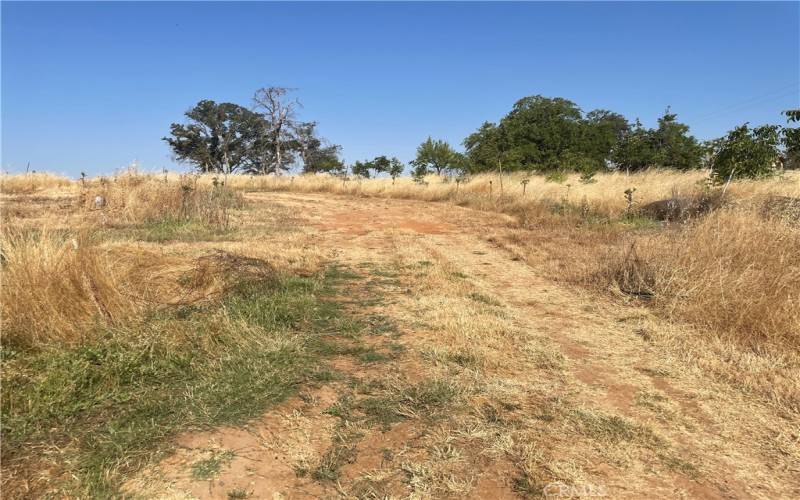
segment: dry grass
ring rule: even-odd
[[[131,246],[100,246],[86,230],[75,233],[43,229],[39,231],[10,231],[2,239],[3,270],[1,295],[3,323],[2,339],[5,344],[29,346],[78,343],[92,338],[97,326],[114,324],[140,319],[145,312],[168,306],[186,305],[216,298],[248,273],[259,275],[269,270],[268,266],[258,261],[220,252],[210,253],[194,258],[178,255],[171,255]]]
[[[309,176],[232,176],[227,179],[227,186],[248,191],[328,192],[337,194],[437,201],[448,201],[477,208],[491,208],[505,211],[505,207],[530,207],[541,204],[548,205],[566,203],[578,206],[585,202],[593,213],[614,217],[622,215],[628,207],[623,191],[629,188],[635,189],[633,199],[634,207],[669,198],[697,196],[706,190],[708,175],[706,171],[678,172],[654,169],[629,175],[622,173],[605,173],[596,175],[591,183],[583,183],[577,174],[566,175],[560,182],[552,181],[541,175],[529,175],[519,172],[500,177],[494,174],[476,175],[461,183],[434,176],[426,177],[426,184],[417,184],[410,178],[398,178],[395,182],[386,178],[344,181],[340,178],[323,175]],[[765,180],[733,182],[727,191],[727,196],[741,204],[759,203],[771,196],[800,197],[800,174],[788,171],[784,175]],[[199,176],[200,183],[209,183],[212,176]],[[529,179],[523,193],[522,179]]]
[[[196,176],[184,175],[174,179],[168,179],[156,176],[129,173],[111,178],[100,177],[83,185],[79,201],[80,206],[90,212],[94,211],[105,221],[111,220],[118,223],[142,223],[165,220],[178,221],[194,220],[217,228],[227,228],[230,222],[230,209],[242,207],[243,203],[241,195],[219,183],[207,182],[199,183]]]
[[[641,203],[671,196],[702,194],[701,175],[652,172],[635,176],[599,176],[596,183],[557,184],[536,177],[528,183],[526,197],[510,192],[511,176],[504,180],[505,197],[497,196],[498,180],[485,175],[459,185],[432,179],[423,187],[404,179],[343,182],[325,177],[275,178],[228,177],[225,186],[241,190],[327,191],[347,195],[428,199],[510,214],[516,218],[477,213],[441,204],[433,217],[430,204],[250,193],[250,210],[228,212],[242,233],[234,240],[168,240],[166,251],[149,242],[119,238],[127,226],[174,218],[214,222],[203,214],[214,184],[210,176],[136,176],[92,180],[74,190],[84,193],[63,230],[12,224],[3,235],[3,342],[19,345],[26,354],[48,344],[53,352],[74,350],[72,344],[136,338],[163,307],[212,301],[250,274],[263,278],[285,270],[301,274],[324,256],[353,264],[370,263],[371,277],[337,293],[398,325],[391,338],[404,352],[366,365],[356,355],[348,372],[347,392],[366,391],[351,409],[367,421],[396,425],[396,416],[421,433],[415,439],[364,425],[350,430],[377,435],[396,457],[380,465],[406,493],[425,495],[487,495],[482,478],[497,476],[522,495],[540,495],[552,480],[572,485],[609,483],[609,491],[646,491],[664,497],[683,493],[672,480],[701,474],[705,485],[718,477],[753,478],[785,494],[795,443],[778,432],[787,426],[756,401],[715,383],[712,370],[731,380],[796,401],[796,364],[777,367],[756,351],[797,349],[797,332],[798,232],[789,217],[763,217],[760,206],[771,196],[797,196],[795,184],[779,180],[731,185],[729,206],[685,223],[664,225],[628,214],[620,179],[643,182]],[[185,307],[198,322],[183,324],[177,309],[163,330],[152,329],[153,338],[174,339],[176,356],[197,341],[213,343],[220,331],[232,334],[194,358],[191,367],[224,348],[220,359],[245,355],[264,342],[290,346],[300,354],[307,352],[284,328],[309,329],[331,314],[328,308],[301,297],[311,284],[300,279],[293,288],[269,300],[231,298],[206,319],[203,307]],[[664,316],[702,328],[679,328],[645,312],[634,326],[625,319],[631,309],[580,288],[553,283],[553,279],[600,288],[636,292]],[[229,396],[238,397],[267,371],[287,372],[278,356],[252,366],[233,357],[237,382],[196,414],[232,407]],[[353,235],[335,222],[363,204],[363,210],[421,222],[422,232],[381,226],[364,235]],[[332,450],[328,477],[340,477],[345,492],[358,468],[348,469],[349,452],[367,455],[355,438]],[[694,363],[677,362],[657,328],[693,341]],[[741,354],[730,346],[750,351],[751,373],[734,372],[723,354]],[[323,228],[286,229],[300,212]],[[292,314],[276,313],[275,300],[290,300]],[[309,419],[302,432],[320,434],[319,420]],[[789,450],[773,455],[765,435]],[[362,474],[379,491],[384,475]],[[361,330],[341,326],[350,345]],[[527,266],[496,246],[499,242],[528,262]],[[424,228],[456,220],[451,231]],[[653,329],[646,338],[631,331],[636,325]],[[96,324],[101,327],[110,337],[90,338]],[[424,381],[446,381],[423,394]],[[210,386],[220,387],[216,371],[206,377]],[[272,317],[267,327],[245,323]],[[175,401],[193,401],[182,388]],[[384,342],[377,330],[366,341]],[[106,202],[101,208],[93,204],[98,193]],[[297,458],[305,469],[317,461]],[[131,352],[127,343],[113,356]],[[239,335],[254,342],[231,343]],[[318,331],[330,333],[332,324],[323,324]],[[495,227],[499,238],[485,241]],[[104,222],[102,238],[92,237]],[[89,368],[114,364],[86,362]],[[157,385],[152,398],[163,399]],[[365,372],[377,377],[373,387]]]
[[[775,201],[793,206],[800,197],[800,176],[792,172],[768,180],[735,182],[728,187],[723,203],[727,208],[684,225],[661,229],[651,220],[637,216],[639,208],[664,199],[698,200],[708,196],[707,173],[699,171],[687,173],[652,170],[630,175],[619,173],[598,174],[587,184],[574,174],[555,181],[519,172],[501,177],[492,174],[476,175],[461,183],[431,176],[421,185],[408,178],[349,180],[327,176],[230,176],[122,173],[115,176],[75,182],[81,189],[80,204],[96,223],[141,223],[156,220],[197,220],[214,227],[228,227],[231,208],[242,205],[238,191],[279,191],[312,192],[449,202],[482,210],[499,211],[516,216],[522,228],[505,241],[530,263],[542,268],[551,278],[606,288],[611,284],[626,293],[645,298],[652,296],[659,310],[672,319],[689,322],[707,329],[709,333],[757,350],[768,344],[770,348],[798,350],[800,323],[795,290],[799,289],[796,215],[785,211],[774,218]],[[3,177],[3,183],[20,193],[31,186],[62,187],[70,181],[45,174]],[[633,189],[632,205],[625,199],[624,190]],[[102,209],[95,203],[102,196]]]
[[[287,190],[305,192],[328,192],[360,196],[380,196],[450,202],[479,209],[500,211],[517,216],[525,230],[518,231],[510,243],[533,264],[543,267],[551,278],[603,287],[614,285],[627,294],[650,299],[667,317],[697,325],[710,335],[752,350],[800,351],[800,304],[797,291],[800,287],[800,239],[796,215],[786,212],[776,217],[763,217],[774,200],[800,200],[800,177],[794,172],[768,180],[735,182],[727,189],[724,208],[683,225],[661,227],[645,218],[635,217],[637,206],[665,199],[698,199],[708,192],[704,172],[679,173],[654,170],[628,176],[617,173],[596,175],[594,183],[582,183],[577,176],[568,176],[562,183],[550,182],[540,176],[531,176],[523,197],[520,173],[504,177],[504,194],[501,198],[498,176],[479,175],[460,185],[429,177],[427,185],[418,185],[407,179],[398,179],[395,184],[386,179],[344,181],[323,176],[288,178],[235,178],[231,184],[244,189]],[[631,213],[622,191],[628,187],[635,188]]]
[[[0,175],[0,193],[13,195],[16,194],[30,194],[48,190],[73,187],[75,186],[75,182],[63,176],[47,173],[28,173],[11,175],[7,174]]]
[[[636,253],[616,254],[604,268],[612,274],[608,278],[635,291],[652,292],[656,307],[672,318],[693,323],[708,333],[757,351],[765,349],[800,351],[800,232],[780,221],[766,220],[751,212],[736,210],[720,210],[682,229],[640,238],[636,243]],[[627,273],[631,283],[620,282],[617,277]]]

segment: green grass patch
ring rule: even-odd
[[[120,480],[167,451],[169,439],[180,431],[224,424],[242,424],[298,391],[305,384],[332,379],[334,375],[324,367],[324,351],[314,348],[321,335],[335,335],[337,329],[351,324],[337,303],[324,299],[346,273],[336,272],[312,278],[284,277],[270,283],[247,283],[217,305],[162,312],[141,323],[112,326],[89,337],[101,340],[73,347],[54,346],[32,351],[2,351],[2,449],[4,466],[16,471],[24,470],[28,461],[35,470],[37,450],[45,446],[60,455],[56,461],[65,467],[59,481],[48,486],[52,493],[94,497],[115,497]]]
[[[366,363],[386,362],[395,359],[393,355],[381,352],[374,349],[369,349],[364,352],[358,356],[359,362]]]
[[[336,481],[340,475],[340,468],[344,465],[355,462],[356,456],[356,445],[362,434],[354,429],[340,426],[334,436],[332,445],[323,456],[320,462],[312,472],[312,478],[318,481]]]
[[[215,478],[220,472],[223,466],[231,462],[235,455],[233,451],[229,450],[212,451],[210,457],[193,463],[191,469],[192,477],[197,480],[207,480]]]
[[[203,241],[225,241],[234,239],[238,230],[231,228],[223,228],[212,226],[197,220],[171,219],[161,219],[134,226],[122,228],[101,230],[97,234],[100,239],[126,239],[140,241],[157,242],[180,241],[186,242]]]

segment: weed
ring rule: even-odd
[[[393,360],[393,356],[388,354],[382,353],[373,349],[369,349],[359,355],[358,359],[363,363],[388,362],[387,361]]]
[[[354,462],[356,457],[356,445],[358,440],[363,436],[359,430],[351,426],[344,425],[340,425],[336,433],[333,438],[333,442],[331,446],[323,456],[311,475],[314,480],[321,481],[336,481],[339,477],[339,470],[343,465]]]
[[[222,466],[228,464],[235,456],[233,451],[227,450],[222,450],[220,451],[212,451],[210,457],[193,463],[191,469],[192,477],[197,480],[208,480],[217,476],[221,470]]]
[[[236,500],[249,498],[250,494],[247,490],[240,488],[236,488],[227,492],[227,498],[231,500]]]

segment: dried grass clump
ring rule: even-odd
[[[163,307],[195,303],[217,298],[244,279],[263,280],[275,274],[273,269],[263,262],[218,252],[192,259],[133,248],[105,248],[93,243],[87,235],[45,230],[9,232],[2,239],[2,288],[0,292],[2,307],[2,343],[31,347],[53,343],[73,344],[92,337],[98,327],[143,318],[145,312]]]
[[[63,176],[47,173],[27,173],[10,175],[8,174],[0,175],[0,191],[4,194],[29,194],[50,189],[74,187],[74,182]]]
[[[115,222],[134,224],[168,220],[175,221],[195,221],[219,228],[227,228],[230,223],[230,211],[243,205],[242,195],[215,179],[213,183],[199,183],[196,176],[182,176],[173,180],[151,175],[137,175],[95,179],[82,191],[80,203],[85,209],[97,211],[101,216],[109,217]]]
[[[625,293],[653,298],[654,305],[670,317],[700,326],[709,334],[756,351],[768,350],[800,352],[800,231],[779,220],[764,220],[758,213],[740,210],[720,210],[678,231],[663,232],[655,236],[640,239],[633,250],[629,248],[603,261],[600,279],[613,282]]]

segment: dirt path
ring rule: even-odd
[[[300,216],[311,241],[334,261],[356,273],[340,292],[373,328],[359,339],[359,354],[344,354],[331,361],[336,376],[312,388],[244,428],[190,434],[179,439],[179,451],[136,481],[135,488],[154,496],[215,498],[406,497],[510,498],[524,496],[601,496],[643,498],[800,498],[799,420],[709,378],[653,340],[652,328],[668,328],[643,309],[621,305],[585,291],[550,282],[497,243],[512,221],[507,216],[477,212],[449,205],[399,200],[341,198],[323,195],[257,193],[247,196],[255,203],[277,203]],[[206,477],[197,478],[198,463],[218,466]]]

